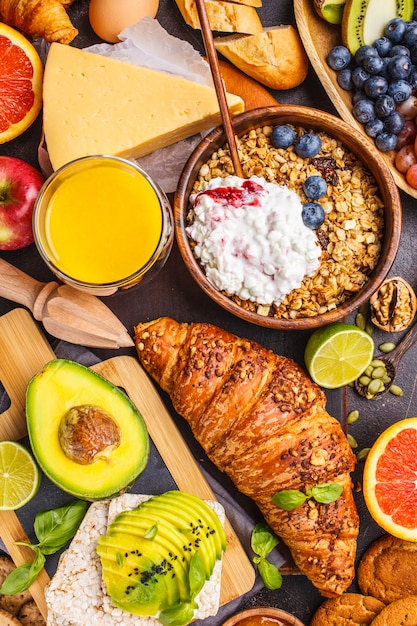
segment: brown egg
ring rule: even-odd
[[[89,11],[89,18],[91,26],[96,34],[101,38],[106,41],[114,43],[119,41],[118,34],[126,27],[134,24],[144,17],[148,16],[154,18],[157,12],[160,0],[90,0]]]

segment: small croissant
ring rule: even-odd
[[[71,4],[73,0],[0,0],[0,19],[7,24],[20,30],[25,34],[34,39],[41,37],[50,42],[58,42],[64,44],[70,43],[77,35],[78,31],[73,25],[65,9]]]
[[[337,596],[346,591],[353,579],[359,520],[353,496],[350,472],[354,469],[355,456],[338,421],[326,412],[324,393],[293,360],[278,355],[250,340],[240,338],[217,327],[206,323],[179,323],[166,317],[135,326],[135,342],[139,359],[146,370],[170,396],[174,408],[190,425],[194,436],[216,466],[227,474],[241,492],[253,499],[269,525],[287,545],[299,570],[307,576],[323,596]],[[283,490],[309,491],[313,486],[336,482],[341,488],[341,495],[333,502],[321,503],[311,498],[290,512],[273,503],[273,495]]]

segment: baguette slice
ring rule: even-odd
[[[205,0],[207,14],[211,29],[214,31],[234,33],[256,34],[261,33],[263,29],[261,21],[257,12],[254,6],[249,6],[235,2],[231,2],[224,0]],[[194,0],[176,0],[177,5],[182,15],[185,22],[194,29],[200,29],[200,23],[197,8]]]
[[[274,90],[285,90],[293,88],[302,83],[307,76],[308,68],[308,59],[297,31],[292,25],[281,25],[272,27],[264,28],[262,33],[253,35],[236,34],[228,36],[216,37],[214,41],[216,50],[242,71],[264,85]]]

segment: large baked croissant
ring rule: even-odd
[[[195,437],[217,467],[228,475],[240,491],[254,500],[270,526],[288,546],[299,570],[309,578],[324,597],[341,595],[353,580],[359,520],[353,498],[350,474],[354,467],[354,455],[338,421],[326,412],[324,394],[291,359],[279,356],[252,341],[240,338],[212,325],[204,323],[185,324],[164,317],[135,327],[135,341],[139,359],[147,371],[170,396],[175,410],[188,421]],[[305,491],[315,485],[337,481],[343,488],[342,495],[331,504],[320,504],[311,498],[295,510],[287,511],[272,503],[272,496],[281,490],[290,489]]]
[[[73,0],[0,0],[0,19],[7,24],[17,28],[34,39],[40,37],[44,38],[47,42],[58,42],[64,44],[70,43],[79,32],[73,25],[65,9],[71,4]]]

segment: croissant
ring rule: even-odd
[[[289,548],[294,561],[301,573],[306,575],[324,597],[338,596],[348,588],[353,579],[359,521],[353,496],[350,473],[354,468],[355,456],[338,421],[326,412],[324,393],[293,360],[276,354],[251,340],[243,339],[207,323],[179,323],[166,317],[135,326],[135,343],[139,359],[146,370],[170,396],[174,408],[189,424],[195,437],[215,465],[228,475],[237,488],[255,502],[268,524]],[[272,496],[281,490],[290,489],[305,491],[315,485],[337,481],[343,488],[341,496],[331,504],[320,504],[311,498],[294,510],[287,511],[272,503]]]
[[[17,28],[27,35],[34,39],[40,37],[44,38],[47,42],[58,42],[64,44],[70,43],[77,35],[78,31],[73,25],[65,9],[71,4],[73,0],[0,0],[0,19],[7,24]]]

